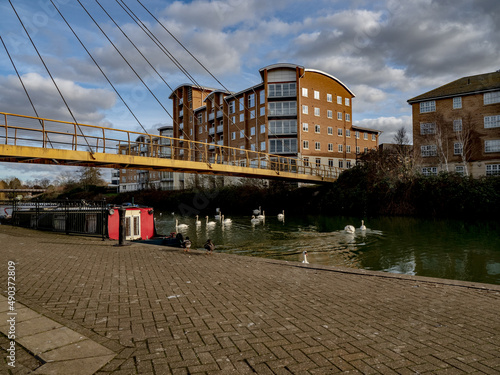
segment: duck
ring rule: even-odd
[[[196,226],[200,226],[201,225],[201,221],[199,219],[199,215],[196,215],[196,219],[195,222]]]
[[[213,221],[209,221],[209,217],[207,215],[206,217],[206,226],[210,228],[213,228],[216,224],[217,223]]]
[[[306,264],[310,264],[309,263],[307,259],[307,251],[303,251],[303,259],[302,263]]]
[[[281,214],[280,212],[277,216],[277,217],[279,221],[283,221],[284,219],[284,209]]]
[[[352,234],[356,231],[355,230],[354,226],[350,225],[346,225],[344,229],[345,231],[346,232]]]
[[[179,224],[178,221],[178,219],[176,219],[176,231],[183,230],[187,229],[188,227],[188,225],[186,224],[181,224],[183,223]]]
[[[232,224],[232,219],[228,218],[224,218],[224,216],[223,214],[221,220],[223,224],[228,225]]]
[[[362,220],[361,223],[360,230],[364,231],[366,230],[366,226],[364,224],[364,220]]]
[[[253,215],[252,216],[251,221],[252,225],[254,225],[260,223],[260,220]]]

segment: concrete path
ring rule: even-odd
[[[0,331],[9,333],[8,276],[8,261],[15,261],[16,336],[16,368],[8,366],[9,339],[0,334],[1,356],[0,373],[27,374],[304,374],[500,374],[500,286],[414,277],[222,254],[205,255],[203,251],[186,254],[177,249],[137,244],[117,248],[114,241],[41,232],[0,225],[0,294]]]

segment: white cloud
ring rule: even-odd
[[[355,121],[354,124],[358,126],[363,127],[371,128],[383,131],[383,133],[379,139],[379,143],[392,143],[397,130],[404,126],[411,141],[412,139],[412,121],[411,116],[402,116],[400,117],[382,117],[371,119],[366,119],[359,121]]]

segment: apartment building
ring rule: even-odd
[[[414,155],[420,161],[422,173],[426,175],[434,175],[441,171],[454,171],[461,174],[476,177],[487,175],[500,175],[500,71],[489,73],[464,77],[408,100],[412,107],[413,127]]]
[[[260,69],[261,83],[238,92],[231,92],[186,84],[178,86],[169,97],[173,102],[174,138],[211,143],[214,149],[216,144],[242,149],[265,152],[277,155],[297,158],[297,162],[306,165],[324,165],[332,167],[348,168],[354,165],[359,155],[371,149],[376,149],[380,132],[374,129],[357,127],[352,124],[352,112],[354,93],[341,81],[328,73],[292,64],[275,64]],[[178,155],[187,159],[186,150],[180,150]],[[182,141],[178,144],[182,149]]]

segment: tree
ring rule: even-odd
[[[410,142],[406,129],[402,126],[403,127],[399,128],[393,139],[395,146],[395,156],[396,160],[393,162],[398,169],[399,176],[404,180],[408,180],[414,173],[415,164],[415,160]]]
[[[461,146],[461,151],[460,155],[462,162],[464,166],[464,175],[469,177],[468,165],[471,158],[472,152],[473,130],[472,114],[469,111],[462,120],[462,123],[453,129],[456,131],[456,140]]]
[[[95,167],[83,167],[79,169],[80,184],[86,189],[90,186],[96,186],[105,184],[105,182],[102,178],[102,174],[99,168]]]
[[[450,132],[450,128],[444,118],[442,114],[436,114],[435,119],[434,126],[435,124],[434,138],[436,143],[437,153],[438,158],[441,165],[443,169],[449,172],[449,166],[448,162],[449,158],[449,148]]]

